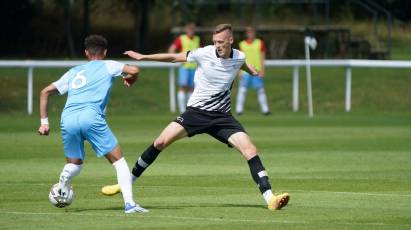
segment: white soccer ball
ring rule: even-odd
[[[49,194],[49,200],[55,207],[62,208],[70,205],[73,201],[75,197],[75,194],[72,186],[70,186],[68,197],[65,199],[62,198],[59,193],[58,182],[51,187]]]

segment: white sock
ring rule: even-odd
[[[131,180],[132,180],[130,171],[126,161],[124,158],[122,158],[113,163],[114,168],[115,167],[117,174],[117,179],[121,189],[124,201],[125,204],[130,203],[132,205],[136,204],[135,203],[133,199],[132,189],[132,185]]]
[[[269,112],[268,103],[267,104],[267,99],[264,88],[261,88],[257,90],[258,95],[258,99],[262,112],[265,113]]]
[[[185,92],[180,90],[178,93],[177,97],[178,99],[178,104],[180,113],[181,113],[185,112],[186,106],[186,97]]]
[[[246,97],[247,89],[248,88],[240,86],[238,90],[236,106],[236,112],[238,113],[242,113],[243,111],[245,101]]]
[[[69,186],[71,181],[73,177],[77,176],[80,172],[83,166],[81,163],[81,165],[77,165],[72,163],[67,163],[64,167],[60,175],[59,182],[61,187],[62,186]],[[63,183],[65,184],[62,184]]]
[[[269,203],[270,199],[274,196],[272,192],[272,190],[268,190],[264,192],[263,195],[264,198],[267,204]]]

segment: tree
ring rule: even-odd
[[[64,27],[66,40],[68,47],[68,51],[69,57],[74,57],[76,52],[75,53],[75,48],[72,34],[71,23],[71,9],[74,2],[74,0],[56,0],[57,5],[63,8],[64,16],[63,16],[65,21],[64,22]]]
[[[90,28],[90,0],[83,0],[83,37],[85,37],[89,34]]]
[[[149,30],[149,12],[150,8],[154,3],[154,1],[146,0],[127,0],[126,5],[131,9],[134,16],[135,24],[135,29],[136,41],[135,46],[136,50],[138,50],[142,52],[146,51],[145,47],[147,43],[147,34]]]

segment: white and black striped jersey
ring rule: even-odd
[[[235,48],[231,50],[230,58],[225,59],[220,57],[217,52],[215,46],[211,45],[187,52],[187,61],[197,63],[197,68],[195,72],[194,82],[195,84],[194,90],[188,102],[187,106],[197,108],[202,110],[211,111],[230,112],[231,108],[231,90],[233,82],[239,70],[245,61],[245,54]]]

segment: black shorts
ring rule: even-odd
[[[214,111],[206,111],[199,109],[191,107],[187,107],[186,111],[174,120],[174,121],[178,123],[184,127],[189,137],[199,134],[206,133],[210,135],[220,141],[226,144],[230,147],[233,147],[229,144],[228,140],[231,135],[238,132],[245,132],[245,130],[239,122],[229,113],[220,112]]]

